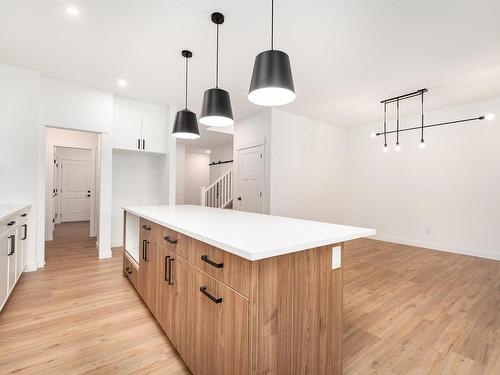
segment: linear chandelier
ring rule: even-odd
[[[474,121],[481,120],[492,120],[496,117],[491,113],[486,115],[475,117],[449,121],[424,125],[424,94],[429,91],[425,88],[410,93],[383,100],[381,102],[384,108],[383,132],[372,133],[372,137],[384,135],[384,144],[383,151],[388,152],[387,135],[396,133],[396,141],[395,150],[400,152],[401,148],[399,141],[399,133],[409,131],[420,130],[421,139],[420,140],[419,148],[424,149],[426,146],[424,139],[424,129],[434,127],[448,125],[452,125]],[[400,128],[400,102],[415,97],[420,97],[421,109],[420,120],[421,118],[420,125],[406,128]],[[396,129],[387,131],[387,104],[396,103]]]

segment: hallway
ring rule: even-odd
[[[57,225],[54,234],[54,241],[46,243],[46,267],[36,272],[24,273],[0,317],[0,373],[35,374],[80,374],[84,373],[107,374],[142,373],[183,374],[188,372],[165,336],[121,271],[122,263],[122,251],[114,251],[112,259],[98,261],[94,238],[88,236],[88,222],[76,222]]]

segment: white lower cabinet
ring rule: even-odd
[[[24,210],[4,220],[0,224],[0,228],[3,229],[0,233],[0,310],[3,308],[10,294],[13,290],[18,280],[25,268],[26,263],[26,259],[25,255],[27,239],[29,234],[27,220],[28,213]]]

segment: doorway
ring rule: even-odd
[[[63,226],[78,223],[80,229],[85,228],[88,236],[96,240],[99,199],[99,179],[100,171],[99,164],[100,138],[99,134],[80,131],[76,131],[52,128],[47,128],[46,135],[47,156],[46,179],[46,230],[45,237],[46,241],[55,241],[54,232],[65,233]]]
[[[259,213],[264,213],[264,182],[265,174],[264,151],[264,145],[260,145],[254,147],[238,150],[238,195],[236,198],[235,205],[238,210]]]

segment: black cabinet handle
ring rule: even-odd
[[[23,238],[20,239],[22,240],[26,240],[27,238],[27,224],[23,224],[22,226],[24,229],[24,233]]]
[[[27,215],[27,213],[24,213],[20,216],[22,217],[26,217]]]
[[[240,201],[242,200],[242,197],[238,197],[237,200]]]
[[[168,236],[166,236],[165,235],[164,240],[172,244],[177,244],[177,240],[172,239]]]
[[[165,256],[164,261],[164,281],[168,281],[170,284],[170,280],[168,274],[168,262],[171,257],[172,256]]]
[[[144,260],[147,261],[151,260],[149,258],[149,246],[150,242],[146,240],[145,241],[144,256]]]
[[[208,255],[202,255],[200,259],[212,266],[219,269],[224,267],[224,263],[217,263],[213,261],[208,258]]]
[[[152,230],[151,229],[151,227],[147,225],[142,225],[142,228],[148,231]]]
[[[145,141],[143,138],[142,143],[142,149],[145,150]]]
[[[175,258],[172,257],[168,262],[169,273],[169,277],[168,284],[170,285],[174,285],[174,283],[172,279],[172,265],[175,259]]]
[[[17,222],[13,220],[11,221],[6,225],[11,226],[13,225]]]
[[[9,238],[11,242],[10,251],[7,255],[10,256],[14,254],[15,252],[15,235],[11,235],[7,238]]]
[[[142,254],[142,259],[145,260],[146,260],[146,244],[147,240],[143,240],[142,251],[143,249]]]
[[[200,291],[211,300],[215,303],[217,304],[222,303],[223,299],[221,298],[223,297],[217,298],[213,296],[209,293],[207,291],[207,287],[205,286],[201,287],[200,286]]]
[[[132,272],[129,267],[126,267],[126,270],[128,274],[131,274]]]
[[[141,142],[141,141],[142,140],[138,139],[138,148],[140,151],[141,146],[140,148]]]

